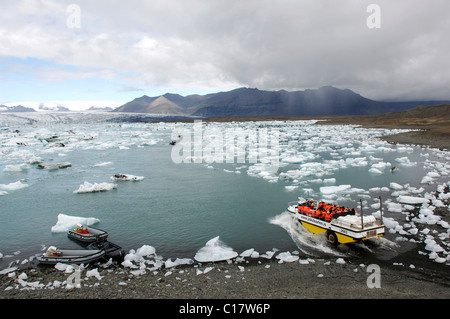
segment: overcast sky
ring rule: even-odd
[[[290,91],[332,85],[339,88],[348,88],[366,97],[377,100],[450,99],[450,1],[446,0],[266,0],[149,0],[145,1],[123,0],[94,1],[76,0],[1,0],[0,23],[0,104],[14,105],[28,101],[50,105],[52,101],[70,107],[75,100],[78,106],[103,105],[117,106],[142,95],[156,96],[168,92],[184,95],[225,91],[244,86],[268,90],[284,89]],[[369,4],[376,4],[381,11],[377,21],[377,11],[368,10]],[[379,28],[370,28],[367,21],[379,23]]]

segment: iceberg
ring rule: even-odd
[[[410,196],[402,195],[397,197],[397,201],[401,203],[407,204],[411,204],[415,205],[416,204],[421,204],[429,202],[427,201],[429,200],[425,198]]]
[[[0,184],[0,191],[5,191],[5,192],[18,190],[29,187],[29,185],[20,181],[16,181],[18,182],[15,182],[7,184]]]
[[[11,173],[18,172],[26,172],[30,169],[29,168],[27,164],[18,164],[16,165],[6,165],[6,166],[3,170],[3,172]]]
[[[84,184],[81,184],[79,188],[72,193],[85,193],[98,192],[107,191],[113,189],[117,187],[117,185],[118,184],[102,182],[104,183],[96,183],[92,184],[86,181],[85,180]]]
[[[380,169],[373,167],[372,167],[368,170],[369,174],[375,175],[379,175],[383,174],[383,170],[382,172]]]
[[[344,191],[351,188],[351,185],[340,185],[338,186],[328,186],[320,187],[320,192],[323,194],[330,195],[328,194],[333,194]]]
[[[403,186],[397,183],[393,182],[391,182],[389,187],[392,189],[396,190],[400,190],[403,189]]]
[[[219,235],[207,242],[205,246],[198,251],[194,257],[195,260],[199,262],[211,262],[228,260],[237,257],[238,253],[231,248],[222,243],[219,239]]]
[[[51,229],[52,232],[66,232],[77,224],[81,224],[89,226],[100,222],[100,220],[96,218],[90,217],[79,217],[66,215],[62,213],[58,215],[58,219],[57,222]]]

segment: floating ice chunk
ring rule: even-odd
[[[399,190],[403,189],[403,186],[397,183],[393,182],[390,183],[390,188],[395,190]]]
[[[297,186],[285,186],[285,190],[287,191],[291,191],[289,192],[293,191],[299,187]]]
[[[398,203],[389,202],[388,204],[387,202],[387,210],[391,212],[397,213],[401,213],[402,211],[402,205]]]
[[[408,204],[412,204],[412,205],[416,204],[420,204],[427,203],[428,201],[428,199],[420,197],[408,196],[405,195],[401,195],[397,197],[397,202]]]
[[[6,191],[6,192],[18,190],[29,187],[29,185],[20,181],[18,181],[16,182],[11,183],[7,184],[0,184],[0,190]]]
[[[30,169],[29,168],[27,164],[18,164],[16,165],[6,165],[6,166],[3,170],[3,172],[11,173],[18,172],[26,172]]]
[[[336,178],[327,178],[329,179],[324,179],[323,182],[325,185],[329,185],[337,183],[336,182]]]
[[[320,187],[320,192],[323,194],[333,194],[344,191],[351,188],[351,185],[340,185],[338,186],[328,186]]]
[[[376,168],[381,170],[385,170],[384,169],[391,166],[391,163],[387,162],[377,162],[379,163],[375,163],[371,165],[371,167]]]
[[[414,162],[411,162],[409,158],[407,157],[402,157],[400,158],[396,158],[395,160],[400,166],[409,167],[415,166],[418,163]]]
[[[222,243],[219,239],[219,235],[207,242],[205,246],[198,251],[194,257],[194,259],[200,262],[208,262],[221,261],[231,259],[237,257],[238,253],[231,248]]]
[[[376,168],[372,167],[368,170],[369,174],[375,175],[379,175],[383,174],[383,171],[382,171]]]
[[[386,227],[395,231],[392,232],[403,230],[403,227],[396,221],[392,218],[388,217],[383,217],[383,222]]]
[[[90,217],[91,218],[81,217],[71,216],[63,214],[59,214],[57,223],[51,228],[52,233],[53,232],[66,232],[71,228],[72,228],[77,224],[81,224],[89,226],[97,223],[101,221],[100,220],[96,218]]]
[[[127,174],[116,174],[112,176],[111,175],[111,180],[116,181],[140,181],[144,179],[144,177]]]
[[[107,191],[113,189],[117,187],[117,185],[118,184],[102,182],[104,183],[96,183],[92,184],[86,181],[84,182],[85,183],[80,185],[79,189],[76,190],[72,193],[83,193],[98,192]]]
[[[440,217],[434,214],[432,209],[424,207],[422,207],[419,212],[419,214],[418,218],[414,218],[413,220],[420,223],[425,224],[433,225],[441,221]]]
[[[292,163],[300,163],[305,161],[312,160],[317,156],[312,153],[308,152],[302,152],[302,153],[295,155],[283,158],[282,160],[283,162]]]
[[[92,165],[95,167],[99,167],[108,166],[113,164],[114,163],[109,161],[107,162],[102,162]]]
[[[424,176],[421,181],[420,183],[423,184],[432,184],[433,182],[433,178],[429,176]]]
[[[368,162],[366,158],[364,157],[360,157],[356,158],[348,158],[345,160],[346,164],[347,164],[354,167],[358,167],[367,166],[368,164]]]

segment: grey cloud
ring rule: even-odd
[[[12,32],[16,40],[26,37],[25,27],[9,18],[0,30],[6,37],[0,45],[0,54],[27,54],[64,64],[110,70],[119,74],[134,72],[133,82],[124,83],[124,87],[161,86],[186,87],[221,87],[246,86],[264,89],[282,89],[293,90],[332,85],[353,90],[374,99],[439,99],[450,98],[450,62],[446,56],[450,49],[449,33],[450,29],[450,3],[446,0],[406,0],[276,1],[259,0],[237,1],[180,1],[91,1],[81,0],[76,2],[81,7],[82,25],[81,30],[71,30],[61,25],[67,15],[64,10],[72,1],[46,1],[47,5],[40,16],[38,2],[28,9],[8,1],[8,9],[20,15],[26,14],[35,21],[33,33],[46,48],[38,48],[39,43],[13,42],[8,32]],[[376,2],[381,8],[381,29],[369,29],[366,24],[367,6]],[[27,23],[28,29],[34,23]]]

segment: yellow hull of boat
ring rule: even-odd
[[[308,223],[304,221],[301,221],[301,223],[306,229],[312,233],[316,234],[323,233],[327,231],[327,229],[314,225]],[[337,238],[339,243],[344,244],[355,242],[357,241],[357,239],[338,233],[336,233]],[[379,234],[378,237],[382,237],[382,234]]]

